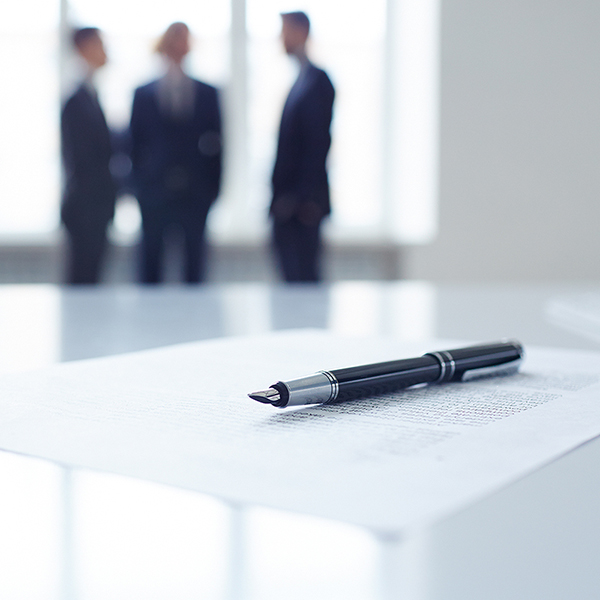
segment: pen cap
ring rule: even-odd
[[[518,369],[522,361],[524,354],[523,346],[517,341],[507,341],[496,343],[429,353],[440,361],[442,371],[438,382],[449,381],[465,381],[472,378],[511,373]]]

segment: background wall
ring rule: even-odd
[[[405,256],[405,276],[449,281],[504,280],[593,279],[600,277],[600,34],[600,3],[594,0],[443,0],[441,22],[441,135],[439,235],[431,246],[414,247]]]

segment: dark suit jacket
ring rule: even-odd
[[[63,161],[65,173],[65,187],[61,212],[62,219],[68,229],[92,226],[104,229],[114,214],[116,188],[109,167],[112,152],[110,134],[104,115],[97,99],[86,85],[82,85],[67,101],[61,114],[61,134]]]
[[[165,203],[173,195],[189,197],[210,205],[219,194],[221,176],[221,121],[217,90],[211,86],[193,79],[194,103],[189,119],[177,120],[164,114],[159,105],[159,80],[138,88],[135,92],[131,120],[132,161],[134,188],[140,205]]]
[[[330,213],[330,200],[326,161],[331,142],[330,129],[335,92],[332,83],[324,71],[308,63],[302,70],[297,80],[291,89],[283,109],[280,127],[276,160],[272,178],[273,197],[270,211],[274,218],[284,220],[293,216],[308,202],[312,205],[310,212],[317,212],[320,218]]]

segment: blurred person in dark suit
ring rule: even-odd
[[[286,53],[299,61],[300,73],[290,91],[284,106],[280,126],[276,160],[272,177],[272,198],[270,213],[272,221],[274,250],[286,282],[320,281],[321,224],[324,217],[330,213],[330,197],[326,161],[331,142],[330,129],[335,91],[327,73],[311,63],[307,55],[306,47],[311,23],[304,12],[282,13],[282,28],[281,37]]]
[[[184,257],[184,280],[188,283],[201,282],[205,276],[205,227],[209,210],[219,194],[221,175],[221,120],[217,89],[190,77],[183,71],[183,62],[190,49],[190,36],[188,28],[184,23],[172,23],[160,40],[157,49],[168,61],[167,72],[163,77],[135,90],[131,120],[132,160],[134,187],[142,215],[142,232],[140,278],[143,283],[158,283],[163,279],[162,269],[165,250],[165,235],[174,230],[178,231],[183,241]]]
[[[99,281],[102,262],[107,248],[106,229],[114,214],[116,187],[109,168],[112,153],[110,133],[93,82],[94,73],[107,63],[107,58],[99,30],[89,27],[76,30],[73,34],[73,45],[85,64],[87,73],[82,84],[66,102],[61,115],[61,133],[62,151],[65,176],[65,186],[61,209],[61,219],[67,232],[67,257],[66,282],[73,284],[91,284]]]

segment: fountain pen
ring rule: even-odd
[[[311,404],[328,404],[367,397],[424,384],[464,381],[481,377],[510,374],[517,371],[524,356],[523,346],[517,341],[502,341],[493,343],[450,350],[430,352],[416,358],[403,359],[327,371],[321,371],[309,376],[275,383],[267,389],[247,394],[254,400],[280,408]]]

